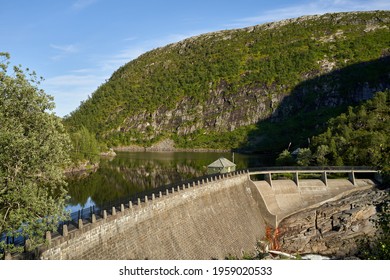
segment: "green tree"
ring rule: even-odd
[[[86,127],[82,126],[80,129],[73,133],[69,133],[72,141],[73,150],[72,148],[71,156],[72,162],[77,163],[81,161],[86,160],[92,163],[98,162],[99,156],[99,151],[100,153],[99,145],[95,137],[89,131]]]
[[[329,152],[329,147],[326,145],[319,145],[314,155],[315,161],[316,159],[317,164],[323,166],[328,165],[328,160],[326,157],[326,156]]]
[[[285,150],[281,152],[276,160],[276,164],[279,165],[283,165],[287,166],[294,165],[295,162],[290,152],[286,149]]]
[[[69,163],[69,155],[70,141],[60,119],[51,112],[54,108],[53,98],[37,87],[40,82],[35,73],[28,70],[24,71],[20,67],[14,67],[13,73],[9,74],[9,55],[5,53],[0,53],[0,233],[13,237],[23,236],[29,238],[32,246],[39,244],[42,240],[44,233],[55,228],[60,220],[65,218],[64,208],[66,195],[63,167]],[[2,241],[0,245],[0,251],[12,252],[18,249]]]
[[[312,160],[312,153],[310,149],[308,148],[301,148],[298,153],[297,156],[297,161],[298,165],[305,166],[309,166]]]
[[[390,198],[388,195],[387,199],[382,203],[375,206],[379,209],[378,214],[379,212],[378,218],[374,221],[376,228],[377,226],[378,231],[373,240],[368,238],[365,239],[361,242],[358,254],[358,257],[362,259],[379,260],[390,260]]]
[[[329,120],[326,132],[312,138],[310,150],[314,151],[314,157],[318,165],[340,165],[344,164],[349,165],[366,165],[375,166],[386,174],[389,172],[390,126],[390,90],[376,93],[373,99],[367,101],[358,106],[348,108],[348,112],[337,117]]]

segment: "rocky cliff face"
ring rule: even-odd
[[[317,208],[295,214],[283,220],[280,224],[280,228],[282,232],[280,238],[282,250],[294,253],[302,254],[315,253],[340,258],[356,255],[358,249],[359,241],[366,237],[371,238],[378,232],[374,222],[378,215],[377,211],[376,204],[383,202],[388,196],[388,192],[377,190],[379,189],[368,189],[370,190],[356,192],[351,195],[333,202],[327,203]]]
[[[158,109],[150,114],[146,111],[127,117],[118,130],[125,132],[132,130],[136,130],[148,135],[153,138],[160,134],[167,132],[177,133],[179,135],[187,135],[201,129],[210,130],[217,132],[232,131],[241,126],[253,124],[262,119],[267,118],[280,101],[281,97],[269,95],[267,89],[261,88],[246,88],[242,89],[233,96],[226,94],[226,89],[229,85],[224,82],[219,85],[216,90],[210,91],[207,103],[199,103],[189,98],[185,98],[176,104],[174,108],[170,109],[163,105]]]
[[[264,120],[282,121],[298,113],[316,112],[323,109],[356,104],[371,97],[375,92],[389,87],[389,62],[390,52],[388,45],[390,13],[385,11],[362,13],[344,13],[305,17],[241,29],[209,33],[187,39],[149,52],[123,66],[65,121],[70,125],[83,125],[113,146],[128,146],[134,144],[148,146],[162,139],[172,139],[184,148],[189,142],[195,143],[193,147],[209,148],[209,144],[225,137],[220,146],[224,148],[238,147],[241,141]],[[230,137],[238,128],[244,128],[243,137]],[[215,137],[206,141],[196,143],[198,138]]]
[[[222,83],[216,90],[210,91],[209,99],[206,104],[196,102],[189,98],[185,98],[176,104],[174,108],[170,109],[163,105],[152,113],[145,111],[127,117],[117,129],[118,132],[136,131],[144,135],[146,139],[151,140],[162,134],[172,133],[182,136],[189,135],[201,130],[206,131],[220,132],[233,131],[240,127],[252,125],[267,119],[274,121],[282,120],[298,112],[306,111],[308,112],[325,108],[334,108],[340,106],[354,104],[372,98],[374,93],[389,88],[390,84],[384,82],[370,86],[366,81],[358,85],[344,97],[341,91],[342,85],[334,85],[330,82],[317,85],[313,87],[309,86],[303,86],[299,88],[292,95],[284,94],[279,94],[277,90],[265,87],[248,87],[241,89],[233,96],[226,94],[225,90],[229,85]],[[314,100],[309,100],[313,92],[322,93]],[[390,63],[390,57],[385,60]]]

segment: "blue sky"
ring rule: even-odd
[[[41,85],[44,90],[55,98],[57,116],[64,116],[77,108],[79,104],[95,91],[118,68],[146,51],[196,35],[208,32],[243,27],[305,15],[321,14],[331,12],[374,10],[390,10],[390,0],[264,0],[195,0],[191,1],[179,0],[61,0],[0,0],[0,52],[10,52],[12,64],[20,64],[36,71],[39,76],[43,76],[45,80]]]

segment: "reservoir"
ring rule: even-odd
[[[100,165],[98,169],[93,171],[81,172],[68,176],[68,194],[70,198],[68,202],[67,210],[74,212],[80,209],[94,206],[100,208],[117,203],[117,201],[132,197],[138,193],[162,186],[172,184],[206,175],[208,165],[219,158],[224,157],[233,162],[233,154],[224,152],[117,152],[117,156],[111,158],[103,157],[100,160]],[[257,155],[247,155],[234,153],[234,160],[237,170],[270,165],[269,156]]]

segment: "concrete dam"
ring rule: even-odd
[[[327,174],[320,170],[321,179],[299,179],[299,172],[285,171],[249,172],[243,171],[214,176],[194,183],[180,186],[140,199],[135,203],[130,202],[103,214],[101,218],[91,217],[91,221],[79,221],[78,228],[70,229],[64,226],[61,234],[47,234],[48,243],[39,248],[39,259],[210,259],[223,259],[230,255],[241,257],[243,253],[253,253],[257,242],[265,236],[266,226],[276,228],[283,219],[308,208],[317,206],[355,191],[373,188],[375,184],[373,179],[355,179],[355,172],[348,170],[349,179],[327,179]],[[294,179],[272,180],[273,172],[286,172],[295,174]],[[257,174],[264,174],[265,180],[250,179]],[[365,170],[366,174],[377,171]]]

